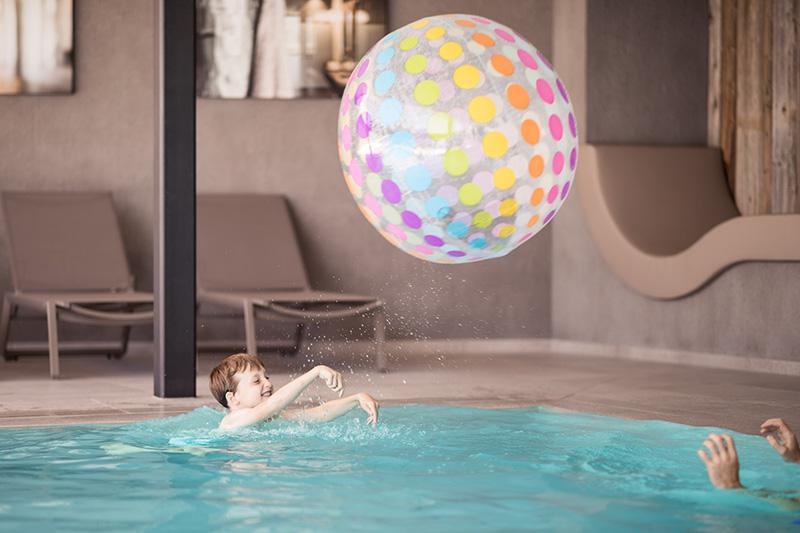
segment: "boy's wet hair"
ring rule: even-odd
[[[209,387],[212,394],[220,404],[227,408],[228,404],[226,397],[227,392],[235,392],[239,382],[238,374],[253,369],[258,369],[266,371],[265,367],[261,361],[255,356],[243,353],[239,353],[228,356],[211,371],[209,378]]]

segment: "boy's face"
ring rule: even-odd
[[[238,374],[239,381],[235,392],[226,394],[229,407],[236,408],[249,408],[254,407],[270,396],[272,392],[272,385],[264,370],[256,368],[252,368]]]

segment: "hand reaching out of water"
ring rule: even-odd
[[[761,426],[760,431],[769,443],[781,456],[787,462],[800,462],[800,447],[796,436],[787,424],[781,418],[767,419]]]
[[[355,396],[359,404],[360,408],[368,414],[367,423],[376,426],[378,421],[379,404],[371,396],[365,393],[361,393]]]
[[[739,480],[739,464],[737,452],[732,437],[726,434],[720,435],[711,433],[703,443],[710,453],[708,455],[704,449],[697,450],[698,455],[706,466],[710,482],[717,488],[743,488]]]
[[[341,373],[330,368],[324,365],[318,365],[316,368],[318,372],[318,377],[323,380],[324,380],[327,386],[341,397],[344,389],[343,379]]]

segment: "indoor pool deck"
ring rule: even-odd
[[[795,377],[606,358],[532,353],[528,355],[409,357],[393,361],[391,373],[381,374],[365,368],[349,371],[347,361],[319,360],[344,372],[347,393],[368,391],[384,405],[419,403],[498,408],[532,406],[544,406],[637,419],[659,419],[694,425],[723,427],[746,433],[757,433],[760,422],[769,417],[782,417],[800,427],[800,378]],[[197,399],[160,399],[153,396],[152,359],[149,353],[140,351],[117,361],[101,357],[62,357],[62,380],[49,380],[47,357],[25,357],[16,362],[0,362],[0,427],[106,422],[126,422],[178,414],[203,405],[216,405],[207,388],[207,375],[221,356],[201,355],[198,362]],[[292,358],[268,354],[262,357],[276,388],[286,383],[292,373],[311,366],[302,357]],[[314,384],[304,398],[332,398],[321,384]]]

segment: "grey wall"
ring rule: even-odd
[[[589,235],[577,201],[567,203],[553,223],[553,337],[620,345],[635,345],[800,361],[800,263],[747,263],[730,268],[697,293],[679,300],[665,302],[648,299],[629,289],[608,270]],[[587,14],[586,120],[584,142],[691,144],[705,144],[707,62],[707,2],[684,0],[680,2],[589,0]]]
[[[141,288],[152,288],[152,242],[150,229],[153,209],[155,100],[154,96],[155,20],[154,4],[150,1],[108,0],[82,0],[75,3],[76,93],[68,96],[0,96],[0,189],[5,190],[112,190],[131,266]],[[5,228],[0,225],[0,291],[8,290],[10,283]]]
[[[550,333],[550,260],[551,238],[549,229],[502,260],[451,266],[430,264],[413,258],[389,245],[362,216],[349,194],[340,170],[335,139],[339,100],[257,101],[198,100],[198,192],[246,191],[283,193],[289,196],[299,228],[303,251],[309,266],[312,283],[319,288],[377,294],[387,302],[390,337],[417,338],[547,337]],[[486,16],[515,28],[548,56],[551,51],[551,1],[507,0],[500,2],[391,0],[389,14],[391,30],[425,16],[440,13],[463,12]]]

